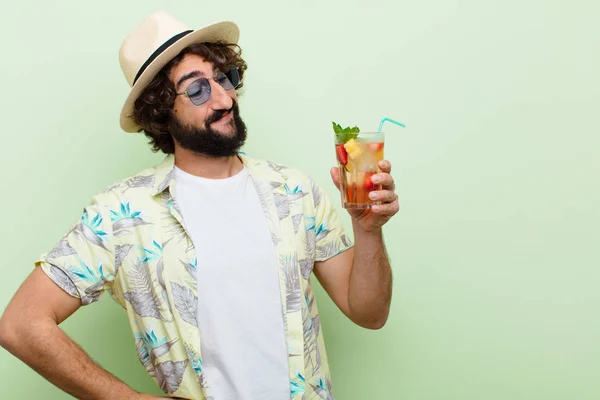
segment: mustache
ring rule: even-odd
[[[233,111],[234,115],[237,114],[238,110],[238,106],[236,101],[234,100],[231,108],[226,110],[218,110],[214,112],[213,113],[210,117],[206,119],[205,124],[207,126],[208,126],[214,122],[218,121],[220,119],[227,113],[231,111]]]

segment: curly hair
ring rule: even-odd
[[[176,88],[169,75],[173,67],[179,64],[187,54],[202,56],[206,61],[213,63],[214,67],[224,71],[231,67],[237,67],[240,75],[240,84],[237,90],[243,86],[243,78],[247,65],[241,56],[242,51],[238,45],[219,42],[194,43],[185,48],[164,67],[158,73],[136,100],[134,104],[133,116],[135,123],[142,127],[141,131],[148,137],[153,152],[161,151],[166,154],[174,154],[174,141],[169,128],[174,115],[173,110],[176,97]]]

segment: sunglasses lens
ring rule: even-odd
[[[203,104],[209,100],[210,96],[210,85],[207,79],[202,78],[192,82],[188,87],[187,93],[191,101],[194,105],[199,106]]]
[[[239,73],[238,68],[232,66],[226,74],[233,88],[238,88],[240,83]]]
[[[223,87],[224,90],[228,91],[234,89],[234,87],[226,74],[222,72],[218,72],[215,77],[215,79],[218,83],[219,85]]]

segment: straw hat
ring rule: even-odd
[[[131,90],[122,109],[120,117],[120,124],[123,130],[130,133],[139,132],[141,128],[133,120],[133,105],[140,94],[162,68],[188,45],[196,43],[221,41],[233,44],[237,44],[239,37],[239,30],[236,24],[232,22],[221,22],[210,25],[197,30],[193,30],[162,11],[153,14],[143,21],[124,41],[119,52],[119,60],[122,70]]]

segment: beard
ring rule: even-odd
[[[186,149],[195,153],[212,157],[228,157],[236,155],[245,142],[246,138],[246,127],[239,114],[238,103],[234,101],[232,107],[228,110],[217,110],[204,122],[203,127],[199,127],[183,123],[174,115],[169,126],[169,131],[182,148]],[[232,117],[226,126],[232,127],[232,132],[228,134],[224,134],[212,129],[211,124],[220,119],[228,112],[232,112]]]

